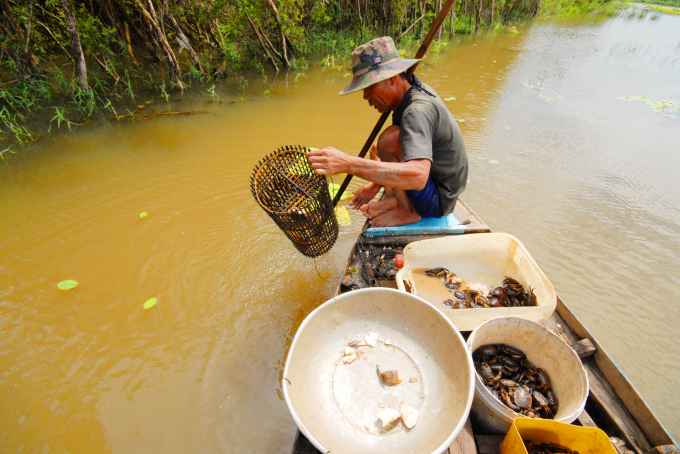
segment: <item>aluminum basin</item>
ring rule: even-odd
[[[471,356],[460,333],[443,313],[419,297],[392,289],[370,288],[347,293],[332,299],[320,306],[303,321],[293,340],[284,369],[283,391],[287,407],[300,430],[322,453],[415,453],[441,453],[447,449],[462,428],[468,416],[474,395],[474,373]],[[381,406],[398,410],[402,401],[419,410],[419,419],[415,427],[409,430],[400,423],[391,430],[384,430],[377,416]],[[371,332],[377,332],[379,340],[375,347],[359,347],[364,355],[351,364],[342,364],[343,351],[350,340],[363,340]],[[403,383],[390,387],[383,385],[376,370],[378,363],[382,371],[398,369]]]

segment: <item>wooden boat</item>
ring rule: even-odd
[[[556,312],[542,324],[568,341],[580,357],[589,377],[590,392],[585,409],[574,424],[589,427],[597,427],[605,431],[620,454],[657,454],[680,453],[673,439],[625,374],[575,315],[558,296]],[[460,225],[453,229],[425,229],[407,234],[383,234],[368,237],[368,223],[363,229],[349,256],[343,277],[347,275],[349,267],[356,263],[355,256],[365,248],[389,245],[393,248],[402,248],[412,242],[455,234],[469,234],[490,232],[489,227],[460,199],[455,208],[453,215]],[[504,436],[492,435],[477,432],[469,417],[466,425],[449,449],[448,454],[496,454]],[[319,452],[298,430],[292,451],[293,454],[315,454]],[[374,285],[397,288],[394,281],[381,280]],[[349,291],[339,283],[336,295]],[[465,338],[470,334],[463,332]]]

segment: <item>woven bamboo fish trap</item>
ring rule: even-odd
[[[299,146],[284,146],[257,163],[251,179],[251,191],[257,202],[281,229],[303,255],[310,257],[317,257],[329,251],[337,239],[339,228],[325,175],[315,175],[307,160],[307,148]]]

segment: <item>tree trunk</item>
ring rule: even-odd
[[[206,31],[217,48],[223,51],[224,50],[222,44],[216,35],[213,29],[213,26],[212,21],[208,21],[208,26],[204,28]]]
[[[135,65],[139,64],[134,54],[131,44],[128,23],[124,20],[120,21],[113,10],[109,2],[106,2],[99,7],[105,12],[109,22],[116,30],[119,38],[125,45],[131,59]]]
[[[184,86],[181,80],[181,69],[177,59],[172,49],[162,28],[157,16],[151,0],[147,0],[148,4],[148,10],[139,0],[135,0],[137,5],[144,16],[148,24],[152,27],[156,34],[157,38],[160,42],[167,59],[171,75],[174,79],[180,91],[184,91]]]
[[[84,56],[80,42],[79,34],[74,14],[72,9],[70,0],[61,0],[71,41],[72,53],[75,69],[75,73],[78,79],[78,84],[81,90],[85,92],[90,90],[87,80],[87,71]]]
[[[455,36],[454,23],[455,19],[456,1],[457,0],[454,0],[454,3],[451,9],[449,27],[449,32],[450,38]]]
[[[175,33],[175,37],[180,46],[186,50],[189,54],[195,65],[200,72],[203,72],[202,66],[199,58],[192,46],[189,40],[186,36],[182,31],[171,12],[166,0],[161,0],[161,4],[166,14]]]
[[[493,28],[494,20],[494,16],[495,4],[495,0],[492,0],[491,17],[491,25]]]
[[[123,34],[125,41],[127,49],[132,60],[135,65],[139,64],[137,60],[134,55],[133,49],[131,43],[128,23],[125,21],[123,21]]]
[[[279,70],[274,59],[271,55],[263,41],[254,23],[246,11],[245,13],[246,17],[253,29],[264,51],[277,73]]]
[[[286,42],[286,38],[282,28],[282,26],[280,18],[279,13],[273,1],[274,0],[267,0],[267,2],[274,15],[275,20],[277,24],[281,39],[281,53],[283,58],[283,62],[286,67],[290,69],[291,65],[287,56]]]
[[[476,12],[475,29],[475,34],[478,31],[481,18],[481,13],[483,4],[483,0],[479,0],[478,7]]]
[[[154,46],[152,45],[151,40],[143,31],[139,29],[127,13],[124,4],[118,2],[118,0],[111,0],[111,2],[116,8],[126,24],[130,27],[129,28],[141,43],[143,43],[152,60],[156,62],[162,61]]]
[[[49,27],[38,20],[36,18],[36,23],[44,28],[53,39],[55,43],[60,46],[62,50],[69,59],[73,58],[67,50],[55,36],[49,28]]]
[[[518,1],[519,0],[515,0],[510,6],[506,13],[504,20],[504,21],[506,24],[511,13],[514,9]]]
[[[264,32],[262,28],[258,25],[258,29],[261,35],[265,40],[271,50],[281,62],[285,64],[283,60],[283,56],[277,50],[273,45]]]
[[[437,13],[438,15],[442,8],[442,0],[437,0],[437,2],[436,15]],[[443,28],[445,27],[440,27],[437,35],[437,39],[440,40],[441,40],[443,32]]]
[[[23,73],[24,63],[26,64],[31,72],[35,74],[42,74],[37,59],[30,48],[21,28],[17,23],[10,6],[8,0],[0,0],[0,6],[9,26],[9,30],[14,37],[16,43],[16,47],[13,51],[18,60],[17,68]],[[13,47],[11,41],[8,42],[9,47]],[[8,41],[11,36],[7,36]],[[25,42],[27,46],[23,46]]]

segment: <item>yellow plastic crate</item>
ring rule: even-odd
[[[518,418],[513,423],[500,447],[499,454],[527,454],[524,444],[524,440],[532,441],[536,443],[552,443],[564,446],[581,454],[617,454],[606,434],[600,429],[572,425],[550,420],[525,418]]]

